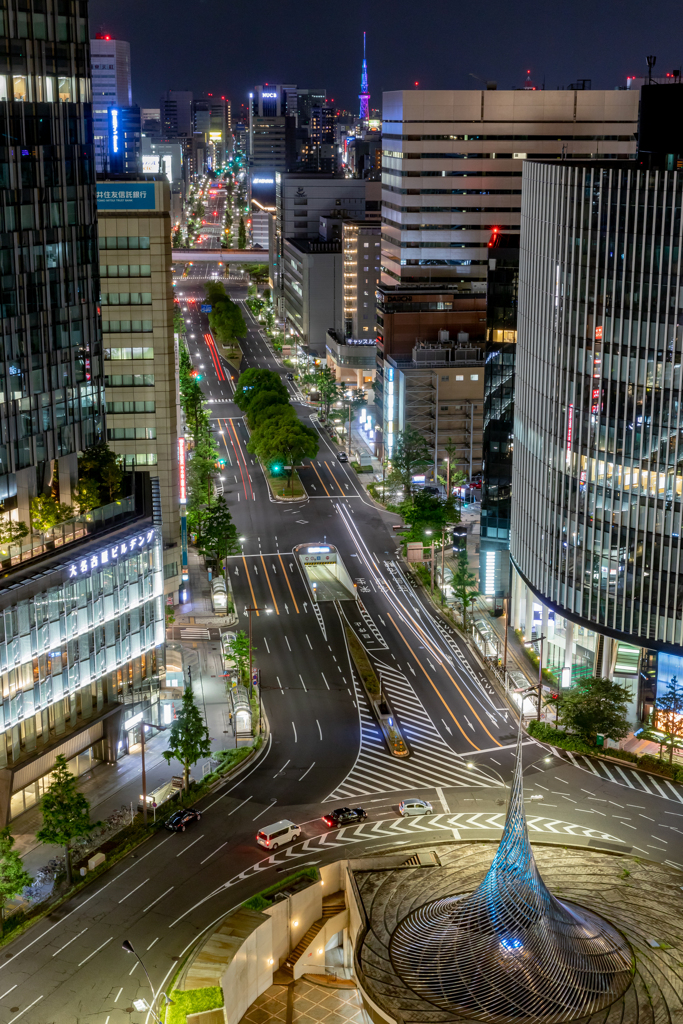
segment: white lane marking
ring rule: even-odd
[[[298,742],[296,728],[294,722],[292,721],[293,730],[294,732],[294,736],[295,742]]]
[[[321,727],[319,722],[316,718],[316,723],[318,727],[320,739],[322,741],[323,738],[322,733]]]
[[[267,640],[264,636],[264,640],[267,650],[268,654],[271,654],[268,644]]]
[[[302,781],[303,779],[314,766],[316,762],[314,761],[298,780],[298,781]]]
[[[131,895],[148,882],[150,879],[148,878],[141,883],[135,888],[120,900],[119,899],[119,904],[123,902]]]
[[[144,908],[143,913],[145,913],[150,909],[158,902],[171,892],[175,886],[172,886],[168,889],[161,895],[151,903],[148,907]]]
[[[258,819],[261,815],[265,813],[273,806],[274,806],[277,801],[278,800],[273,800],[271,803],[255,816],[252,820],[254,821]]]
[[[78,965],[79,968],[95,955],[113,940],[113,935],[103,943],[83,960]]]
[[[330,689],[330,688],[325,676],[321,671],[321,675],[326,686],[329,691]]]
[[[283,772],[288,765],[292,759],[288,759],[282,767],[273,777],[274,778],[275,778]]]
[[[0,999],[4,998],[17,987],[17,984],[15,984],[3,994],[1,996],[0,994]]]
[[[118,992],[114,1000],[115,1004],[117,1002],[123,990],[123,987],[121,987]]]
[[[25,1013],[29,1010],[45,997],[42,995],[37,998],[37,999],[9,1021],[8,1024],[13,1024],[13,1022],[17,1020]]]
[[[76,935],[61,947],[56,952],[52,954],[52,957],[56,956],[66,948],[74,941],[87,931],[87,927],[80,932]]]
[[[286,635],[285,634],[285,639],[288,647],[290,651],[292,650],[288,639]]]
[[[313,647],[311,643],[310,639],[306,633],[306,638],[308,642],[310,649],[313,650]]]
[[[441,803],[444,812],[448,814],[450,811],[447,801],[443,792],[442,788],[437,788],[436,791],[438,797]]]
[[[226,842],[222,844],[217,848],[203,860],[199,864],[202,865],[216,853],[221,849],[227,845],[227,840]]]
[[[307,692],[307,689],[301,674],[299,674],[299,677],[301,681],[304,691]]]
[[[152,942],[147,948],[147,951],[149,951],[154,945],[157,942],[159,937],[156,937]]]
[[[203,838],[203,834],[196,839],[177,854],[176,858],[182,855],[202,838]]]

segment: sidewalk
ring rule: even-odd
[[[204,626],[219,626],[225,628],[232,628],[237,620],[236,615],[222,615],[214,613],[211,598],[211,587],[202,557],[194,548],[188,547],[188,567],[189,579],[187,588],[190,599],[185,603],[180,605],[175,615],[175,626],[191,626],[197,624]]]

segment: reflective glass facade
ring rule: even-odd
[[[28,499],[53,479],[55,460],[64,459],[60,467],[60,498],[69,501],[69,478],[75,476],[76,452],[102,438],[103,381],[97,307],[99,285],[87,18],[86,0],[60,0],[59,4],[2,0],[0,7],[0,179],[0,241],[2,348],[0,355],[0,495],[5,513],[19,504],[19,518],[27,519]]]
[[[683,280],[681,266],[683,175],[676,171],[641,170],[623,165],[528,163],[524,163],[512,504],[511,556],[522,577],[543,601],[608,636],[659,650],[682,643],[681,521],[683,490],[681,387]]]

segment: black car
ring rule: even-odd
[[[353,809],[347,808],[338,808],[323,816],[322,820],[330,827],[337,827],[365,820],[367,815],[363,808],[357,808]]]
[[[295,378],[294,379],[294,375],[292,372],[288,372],[287,374],[286,372],[286,379],[291,382],[293,382]]]
[[[192,823],[201,819],[201,812],[193,808],[178,809],[165,823],[165,828],[175,832],[180,831],[184,832],[187,825]]]
[[[348,457],[347,453],[343,451],[339,451],[338,453],[337,451],[337,460],[343,463],[348,462]]]

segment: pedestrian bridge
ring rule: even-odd
[[[237,262],[268,263],[269,259],[268,251],[264,249],[247,249],[243,250],[227,249],[187,249],[173,248],[172,253],[173,262],[186,262],[217,261],[225,263]]]

